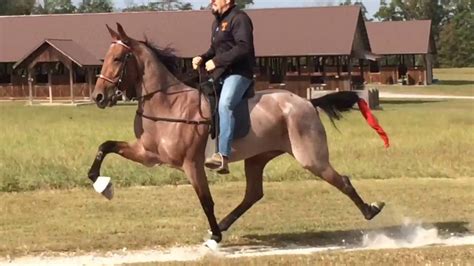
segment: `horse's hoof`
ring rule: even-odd
[[[219,246],[219,245],[215,240],[211,239],[210,239],[205,242],[204,243],[203,245],[209,249],[213,251],[217,251]]]
[[[101,194],[106,198],[109,200],[112,200],[114,196],[114,187],[112,183],[110,182],[106,188]]]
[[[366,219],[369,220],[373,219],[373,218],[381,212],[385,205],[385,203],[383,202],[374,202],[369,205],[368,206],[368,212],[365,216]]]
[[[113,198],[114,193],[113,186],[111,182],[111,178],[109,177],[103,176],[99,176],[94,183],[93,186],[96,192],[100,193],[105,197],[110,200]]]

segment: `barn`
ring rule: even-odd
[[[110,44],[110,37],[105,28],[106,24],[113,25],[117,22],[121,23],[130,35],[138,39],[146,38],[162,47],[172,46],[181,59],[180,66],[183,73],[190,73],[191,69],[191,58],[207,50],[210,42],[210,26],[213,18],[209,11],[181,11],[177,12],[148,12],[15,16],[0,17],[0,98],[15,99],[38,99],[49,100],[58,99],[83,100],[88,98],[93,87],[104,55]],[[362,88],[364,81],[375,80],[369,59],[375,59],[370,32],[363,20],[360,8],[355,6],[329,7],[266,9],[247,10],[254,23],[255,46],[257,58],[255,73],[257,89],[276,88],[288,89],[301,96],[308,97],[308,88],[327,90],[348,90]],[[393,55],[383,50],[378,50],[384,55]]]

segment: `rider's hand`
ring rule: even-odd
[[[202,57],[198,56],[196,58],[195,56],[192,60],[192,65],[194,70],[196,70],[202,62]]]
[[[210,60],[206,62],[205,67],[208,72],[209,72],[215,69],[216,67],[213,61],[214,60]]]

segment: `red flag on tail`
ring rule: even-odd
[[[380,125],[375,117],[371,112],[369,107],[366,101],[365,100],[360,98],[358,102],[359,109],[369,125],[379,134],[379,136],[383,139],[385,148],[388,148],[390,145],[388,136]]]

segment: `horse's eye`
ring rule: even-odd
[[[116,62],[120,62],[122,59],[119,57],[115,57],[114,60]]]

